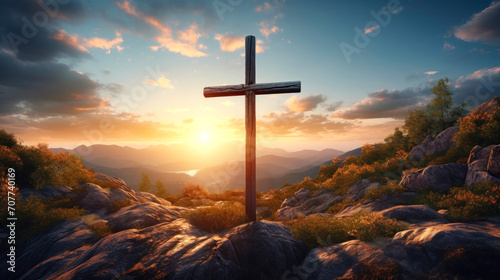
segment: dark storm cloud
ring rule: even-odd
[[[424,102],[430,97],[431,93],[429,88],[408,88],[403,90],[390,90],[384,89],[368,94],[368,97],[355,104],[350,108],[344,111],[339,111],[334,114],[337,117],[345,119],[360,119],[383,118],[403,119],[407,116],[408,111],[422,106],[422,102]]]
[[[368,94],[366,98],[344,111],[338,111],[333,115],[338,118],[349,119],[393,118],[396,119],[405,119],[408,115],[408,111],[422,107],[432,98],[432,84],[428,84],[420,88],[408,88],[401,90],[395,90],[389,91],[385,89]],[[452,93],[453,100],[456,105],[464,103],[469,104],[466,108],[470,110],[500,94],[500,67],[479,70],[469,75],[460,77],[454,82],[450,83],[449,88]]]
[[[77,58],[90,57],[89,53],[76,45],[70,44],[66,41],[58,40],[54,37],[59,33],[61,22],[75,22],[80,21],[86,18],[86,13],[81,1],[58,1],[54,0],[48,1],[18,0],[16,1],[2,1],[2,6],[0,10],[0,48],[8,52],[15,53],[18,59],[26,61],[47,61],[52,60],[57,57],[66,57]]]
[[[67,65],[53,62],[42,62],[36,63],[19,61],[12,56],[0,51],[0,87],[5,94],[0,95],[0,115],[17,114],[22,114],[31,117],[41,117],[50,115],[71,114],[80,114],[86,112],[90,112],[107,107],[108,102],[100,97],[97,92],[99,85],[87,76],[71,69]]]
[[[492,2],[490,6],[479,13],[475,14],[469,21],[455,30],[455,36],[463,40],[471,42],[477,42],[477,41],[489,44],[500,45],[500,2]]]

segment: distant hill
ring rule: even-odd
[[[267,191],[278,188],[282,186],[287,183],[289,184],[293,184],[301,182],[305,177],[309,177],[314,179],[317,175],[320,169],[323,164],[329,166],[332,162],[333,158],[337,157],[343,160],[349,156],[360,156],[362,151],[360,147],[340,155],[331,157],[330,159],[314,166],[310,166],[304,167],[294,170],[288,171],[283,174],[278,174],[278,175],[260,179],[257,180],[257,190],[266,192]]]
[[[229,189],[244,189],[244,157],[241,144],[234,142],[226,142],[224,148],[218,147],[217,154],[210,150],[193,151],[192,146],[186,144],[158,145],[140,149],[111,145],[80,146],[72,150],[56,148],[51,150],[56,153],[60,151],[78,154],[84,159],[85,166],[99,172],[124,179],[130,187],[137,189],[142,173],[146,171],[153,184],[158,178],[164,183],[171,194],[177,194],[186,183],[199,183],[211,191],[220,192]],[[284,149],[259,146],[257,150],[257,171],[258,189],[278,188],[282,185],[281,181],[286,180],[292,182],[300,181],[304,177],[302,173],[309,174],[315,171],[310,169],[344,153],[336,149],[312,150],[304,150],[293,152],[288,152]],[[196,176],[189,176],[186,172],[192,170],[198,170]],[[275,177],[279,178],[284,177],[275,182]]]

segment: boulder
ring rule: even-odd
[[[125,181],[121,179],[116,177],[112,177],[102,173],[95,173],[95,178],[99,180],[114,183],[120,185],[126,185]]]
[[[350,194],[354,195],[355,200],[357,200],[361,198],[370,190],[374,189],[378,189],[382,186],[379,183],[375,182],[376,183],[372,183],[367,179],[363,179],[356,182],[352,185],[350,187],[348,190],[348,194]]]
[[[387,218],[403,221],[410,223],[430,222],[434,222],[447,223],[446,219],[442,215],[431,208],[425,205],[398,205],[400,206],[395,206],[380,212],[381,215]]]
[[[383,250],[374,245],[356,240],[353,240],[325,248],[319,248],[311,250],[302,264],[295,269],[287,272],[281,279],[296,279],[319,280],[342,279],[400,279],[398,276],[400,275],[399,266],[385,254]],[[372,267],[379,267],[387,269],[387,273],[382,275],[374,274],[366,270]]]
[[[450,127],[438,134],[434,140],[429,136],[420,144],[414,147],[406,157],[407,160],[411,160],[418,161],[422,159],[427,155],[430,155],[435,153],[442,152],[447,150],[451,147],[455,146],[456,144],[453,140],[455,134],[459,131],[459,127]]]
[[[496,177],[495,174],[498,175],[498,163],[500,160],[500,145],[490,145],[490,146],[483,148],[479,146],[475,146],[472,150],[469,156],[467,173],[465,181],[465,185],[471,185],[484,182],[490,181],[500,183],[500,178]],[[490,170],[493,172],[492,174]]]
[[[356,213],[363,211],[370,212],[378,212],[400,205],[408,204],[408,200],[415,198],[417,195],[414,193],[403,193],[396,195],[390,195],[368,200],[362,202],[356,205],[348,206],[341,212],[335,215],[336,218],[340,218],[349,217]]]
[[[491,174],[491,175],[495,177],[500,178],[500,145],[499,145],[492,147],[490,154],[487,167],[487,172]]]
[[[495,96],[494,98],[489,101],[484,103],[480,105],[475,109],[470,112],[470,115],[475,115],[488,114],[492,114],[494,113],[496,109],[500,107],[500,96]]]
[[[100,186],[92,183],[86,183],[78,186],[85,191],[85,193],[83,198],[78,203],[80,207],[89,211],[94,211],[102,209],[108,209],[111,205],[111,201],[107,192],[103,190]]]
[[[294,193],[294,197],[299,201],[309,196],[311,192],[309,189],[301,188],[300,190]]]
[[[388,256],[396,261],[406,271],[411,275],[433,276],[437,279],[490,279],[500,279],[500,272],[496,267],[500,260],[500,236],[490,235],[486,227],[460,223],[453,224],[443,224],[413,229],[397,233],[384,251]]]
[[[371,243],[367,243],[356,240],[350,241],[324,248],[319,248],[311,250],[300,266],[295,267],[284,274],[281,279],[317,279],[321,280],[334,279],[500,279],[500,270],[497,269],[497,265],[500,261],[500,239],[498,235],[486,233],[490,230],[484,226],[457,223],[453,224],[442,224],[412,229],[397,233],[392,239],[380,239]]]
[[[287,205],[276,212],[275,217],[276,220],[289,220],[294,219],[308,215],[316,213],[320,213],[325,212],[328,208],[336,203],[341,202],[343,199],[348,197],[352,199],[353,197],[352,195],[346,196],[336,196],[332,192],[324,190],[317,193],[313,196],[308,198],[305,198],[295,204],[291,204],[295,206]]]
[[[115,232],[138,227],[147,227],[165,222],[170,222],[177,219],[181,216],[179,212],[168,207],[151,202],[130,206],[121,209],[115,213],[108,217],[108,224],[112,227]]]
[[[438,165],[432,165],[412,173],[406,174],[401,181],[400,185],[410,191],[414,192],[420,189],[425,188],[442,192],[446,192],[452,187],[458,184],[463,184],[465,181],[467,173],[467,164],[462,164],[448,163],[450,164]]]
[[[158,197],[153,194],[146,192],[136,192],[135,194],[139,201],[143,202],[143,203],[147,202],[151,202],[166,206],[171,206],[171,202],[168,201],[162,198]]]

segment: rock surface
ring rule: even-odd
[[[428,155],[448,150],[450,148],[457,144],[452,139],[459,130],[459,127],[450,127],[438,134],[434,140],[429,136],[420,144],[416,146],[410,151],[406,157],[407,160],[419,161]]]
[[[413,173],[407,174],[404,176],[400,184],[403,187],[410,191],[414,192],[420,189],[425,188],[442,192],[448,191],[452,187],[456,186],[457,184],[463,184],[466,178],[467,172],[467,165],[451,163],[450,164],[438,165],[432,165]]]
[[[480,105],[475,109],[470,112],[471,115],[478,115],[486,113],[488,114],[492,114],[494,113],[496,109],[500,107],[500,96],[495,96],[494,98],[489,101],[484,103]]]
[[[22,279],[194,279],[278,279],[289,269],[300,264],[307,254],[307,250],[304,244],[292,238],[288,229],[282,224],[263,221],[242,225],[222,235],[207,235],[193,227],[183,219],[178,219],[172,222],[158,224],[141,230],[133,229],[121,231],[106,237],[91,246],[87,243],[88,239],[81,239],[78,247],[75,242],[64,243],[61,232],[66,229],[74,233],[86,228],[81,222],[58,224],[50,230],[50,240],[32,240],[38,241],[20,249],[19,263],[30,264],[26,269],[15,274],[6,275],[7,279],[18,277]],[[34,246],[43,246],[44,254],[33,254]]]
[[[500,178],[496,176],[499,175],[500,149],[500,145],[490,145],[490,146],[483,148],[479,146],[474,147],[469,156],[468,163],[467,176],[466,174],[465,184],[470,185],[489,181],[493,182],[500,183]]]
[[[397,233],[393,238],[371,243],[366,243],[356,240],[350,241],[325,248],[320,248],[310,251],[303,263],[294,272],[290,271],[286,277],[299,277],[299,279],[363,279],[417,279],[500,279],[500,270],[497,269],[497,265],[500,261],[500,238],[498,234],[493,235],[487,232],[487,228],[466,224],[458,223],[456,224],[445,224],[418,228]]]

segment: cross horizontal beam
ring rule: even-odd
[[[253,91],[257,95],[269,94],[290,93],[296,93],[301,91],[301,81],[292,81],[290,82],[268,83],[252,84],[248,85],[242,84],[235,85],[219,86],[205,87],[203,91],[206,98],[217,97],[240,96],[245,95],[247,91]]]

